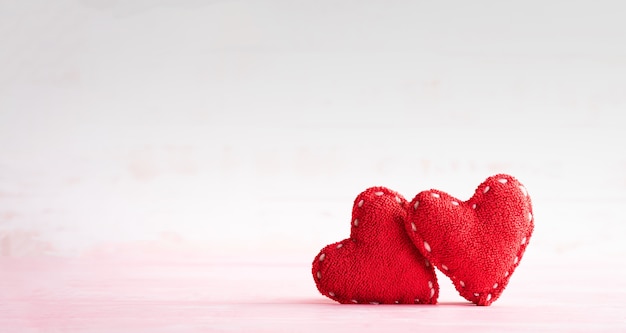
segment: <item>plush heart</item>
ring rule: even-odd
[[[404,224],[408,216],[408,203],[400,194],[383,187],[373,187],[359,194],[354,202],[352,214],[350,238],[324,247],[315,258],[312,265],[312,274],[318,289],[322,294],[340,303],[403,304],[436,304],[439,289],[434,269],[413,245],[404,229]]]
[[[500,296],[521,259],[533,231],[534,225],[530,198],[524,186],[512,176],[500,174],[489,178],[479,186],[472,197],[464,202],[438,190],[425,191],[418,194],[410,203],[409,216],[405,224],[406,231],[415,245],[426,258],[452,280],[457,291],[466,299],[478,305],[489,305]]]

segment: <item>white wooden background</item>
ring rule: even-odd
[[[0,2],[0,293],[0,323],[16,331],[90,331],[174,329],[179,318],[213,318],[185,329],[245,330],[245,326],[228,326],[243,320],[269,331],[347,327],[353,318],[381,317],[363,330],[420,325],[445,329],[455,316],[468,319],[476,330],[509,326],[517,328],[625,331],[624,282],[626,170],[626,24],[623,19],[624,5],[617,1],[436,2],[386,1],[156,1],[70,0]],[[439,188],[466,200],[481,181],[497,172],[510,173],[524,182],[533,198],[537,227],[525,259],[504,296],[482,317],[456,306],[421,309],[348,310],[344,314],[316,292],[307,269],[320,247],[348,236],[352,199],[367,187],[383,184],[411,198],[424,189]],[[397,320],[405,311],[421,313],[441,324]],[[536,319],[537,327],[519,326],[510,316],[519,311]],[[139,299],[148,303],[122,321],[111,320]],[[442,302],[463,302],[444,282]],[[85,314],[80,302],[92,305],[97,314]],[[184,306],[192,294],[199,313]],[[116,273],[96,275],[101,264]],[[248,290],[229,280],[240,278]],[[47,311],[67,307],[66,313]]]

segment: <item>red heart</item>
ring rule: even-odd
[[[446,275],[451,278],[458,292],[466,299],[478,305],[489,305],[500,296],[523,255],[534,228],[531,201],[524,186],[512,176],[500,174],[489,178],[476,189],[475,193],[469,200],[464,202],[438,190],[422,191],[412,200],[409,215],[405,225],[408,234],[421,253]]]
[[[318,289],[322,294],[340,303],[370,303],[435,304],[438,296],[438,286],[434,269],[412,244],[404,228],[408,214],[407,209],[408,203],[400,194],[383,187],[373,187],[363,192],[355,199],[353,207],[350,238],[324,247],[315,258],[312,265],[312,274]]]

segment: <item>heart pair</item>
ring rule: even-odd
[[[324,295],[340,303],[403,304],[436,304],[439,288],[434,267],[450,278],[461,296],[478,305],[489,305],[500,296],[521,259],[533,231],[534,223],[530,198],[524,186],[511,175],[499,174],[488,178],[478,186],[473,196],[467,201],[457,199],[442,191],[434,190],[419,192],[410,203],[395,191],[382,187],[372,187],[358,195],[353,206],[350,238],[325,246],[314,259],[312,267],[313,277],[319,291]]]

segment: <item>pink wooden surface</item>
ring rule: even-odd
[[[565,331],[570,332],[626,332],[626,271],[623,267],[606,262],[542,259],[535,255],[523,262],[501,299],[490,307],[478,307],[470,304],[457,295],[448,280],[441,279],[442,289],[439,305],[394,306],[390,305],[339,305],[318,294],[310,276],[308,258],[250,259],[242,260],[234,258],[218,260],[184,261],[127,261],[100,259],[40,259],[0,258],[0,332],[300,332],[345,331],[374,332],[400,330],[427,330],[431,332],[487,332]]]

